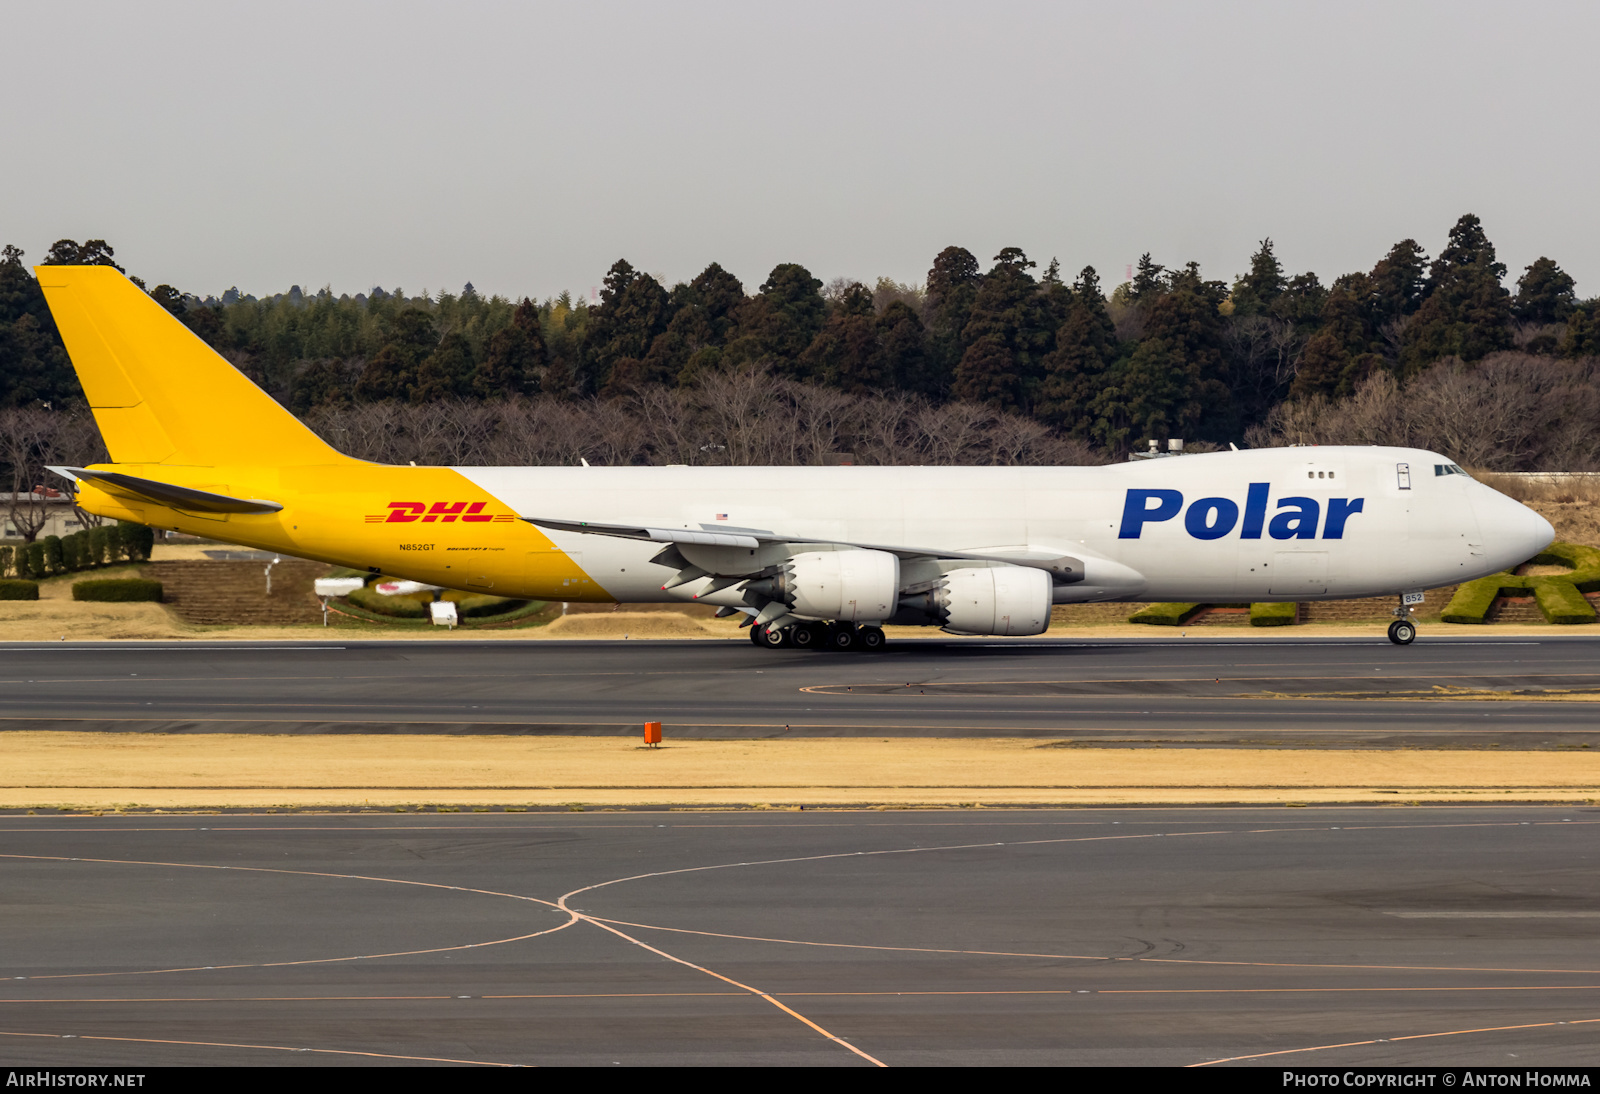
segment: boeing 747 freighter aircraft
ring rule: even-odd
[[[551,601],[701,602],[744,617],[759,644],[878,649],[884,623],[922,625],[970,635],[1035,635],[1047,629],[1052,605],[1096,601],[1254,602],[1397,596],[1480,577],[1523,562],[1550,543],[1554,530],[1540,515],[1469,477],[1446,456],[1422,450],[1374,447],[1303,447],[1206,454],[1099,467],[408,467],[364,463],[333,450],[114,268],[41,265],[39,278],[113,462],[59,471],[76,480],[78,505],[96,514],[450,588]],[[1401,606],[1389,638],[1408,644],[1416,628]]]

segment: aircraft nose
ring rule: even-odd
[[[1477,500],[1475,507],[1491,556],[1505,559],[1503,566],[1515,566],[1540,553],[1554,540],[1554,529],[1548,520],[1530,508],[1496,491],[1489,490]]]
[[[1553,525],[1545,518],[1533,510],[1523,507],[1523,511],[1531,518],[1531,542],[1537,545],[1537,551],[1542,551],[1552,543],[1555,537]]]

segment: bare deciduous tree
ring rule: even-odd
[[[47,524],[47,490],[64,488],[67,483],[45,469],[48,464],[76,466],[99,459],[103,450],[98,433],[83,411],[56,411],[38,406],[0,409],[0,462],[9,473],[10,488],[5,511],[18,536],[32,544]]]
[[[1368,377],[1349,398],[1333,402],[1319,396],[1303,402],[1282,404],[1246,436],[1250,444],[1338,444],[1410,446],[1438,451],[1467,466],[1496,471],[1591,470],[1600,464],[1600,359],[1569,361],[1504,351],[1470,366],[1452,358],[1423,371],[1402,387],[1387,371]]]

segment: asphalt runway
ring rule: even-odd
[[[676,735],[689,737],[840,736],[1045,736],[1097,741],[1286,746],[1600,747],[1600,708],[1586,702],[1440,699],[1453,689],[1489,689],[1503,692],[1600,689],[1600,638],[1573,636],[1428,639],[1400,648],[1376,636],[1327,639],[1262,638],[1130,640],[899,641],[877,654],[763,650],[743,643],[527,641],[30,644],[0,645],[0,728],[169,732],[380,733],[636,733],[642,721],[660,720]]]
[[[1600,809],[1436,808],[966,812],[685,813],[2,818],[0,1059],[12,1066],[496,1064],[525,1065],[756,1065],[1193,1064],[1337,1067],[1365,1065],[1593,1065],[1600,1022]]]

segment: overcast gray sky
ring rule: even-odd
[[[1231,280],[1267,235],[1289,269],[1331,277],[1367,267],[1408,235],[1436,255],[1459,214],[1477,212],[1512,275],[1544,253],[1577,277],[1580,295],[1600,293],[1600,213],[1597,208],[1600,4],[1373,3],[575,3],[3,3],[0,63],[5,79],[0,235],[37,261],[57,238],[107,238],[131,273],[205,295],[234,285],[259,295],[299,284],[355,293],[376,285],[540,295],[597,285],[616,257],[677,281],[718,260],[754,290],[777,262],[800,262],[821,278],[922,280],[935,253],[954,242],[986,260],[1008,244],[1073,271],[1092,263],[1109,285],[1145,250],[1167,266],[1197,259],[1208,276]]]

